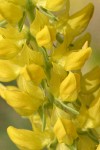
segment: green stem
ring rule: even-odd
[[[46,48],[40,47],[40,49],[39,47],[40,51],[42,54],[44,58],[45,64],[45,70],[48,77],[49,80],[50,78],[50,73],[52,66],[51,62],[50,61],[47,53],[45,49]]]
[[[32,4],[32,0],[27,0],[26,5],[26,9],[29,15],[31,22],[33,21],[35,17],[34,13],[35,7],[33,3]]]
[[[23,15],[23,17],[21,19],[18,24],[19,30],[19,32],[21,32],[26,18],[26,12],[24,10]]]

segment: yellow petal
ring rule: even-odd
[[[4,19],[0,13],[0,21],[4,20]]]
[[[0,58],[3,59],[8,59],[12,58],[18,54],[20,50],[17,46],[17,45],[13,40],[5,39],[1,39],[0,42]]]
[[[50,89],[54,96],[57,97],[59,96],[59,88],[62,81],[63,81],[67,74],[65,70],[59,65],[55,63],[53,63],[53,68],[51,70],[51,77],[49,83]]]
[[[24,150],[39,150],[45,147],[45,145],[47,145],[50,141],[50,136],[48,132],[35,132],[28,130],[21,129],[17,129],[11,126],[9,128],[8,126],[7,132],[11,140],[17,145],[19,149]]]
[[[0,28],[0,33],[2,36],[3,37],[8,40],[9,39],[13,40],[12,41],[16,40],[16,42],[19,40],[23,40],[25,38],[25,34],[24,31],[20,32],[19,32],[17,28],[12,26],[9,24],[8,25],[7,23],[6,28]]]
[[[27,92],[29,95],[34,97],[34,99],[40,99],[41,102],[44,98],[44,93],[42,89],[38,86],[34,85],[35,84],[31,81],[33,80],[29,80],[29,81],[25,79],[23,75],[22,74],[18,77],[17,81],[18,87],[23,91]],[[34,91],[36,92],[33,92]]]
[[[93,123],[93,127],[99,127],[100,125],[100,92],[97,97],[91,104],[89,110],[88,108],[88,113],[91,118]]]
[[[48,10],[53,11],[58,11],[62,9],[63,9],[66,4],[67,3],[69,3],[67,1],[69,0],[59,0],[55,1],[51,0],[47,0],[46,2],[46,6],[45,6]]]
[[[64,143],[60,143],[59,145],[58,143],[56,150],[70,150]]]
[[[59,143],[65,143],[69,145],[71,145],[76,138],[77,138],[77,135],[75,127],[71,120],[60,118],[62,119],[59,118],[56,123],[53,130],[54,130],[54,132],[57,138]]]
[[[37,85],[41,83],[42,79],[46,78],[45,77],[45,74],[43,70],[43,68],[38,65],[34,64],[29,64],[31,65],[28,65],[22,69],[21,73],[25,78],[26,80],[30,81],[31,80]]]
[[[0,60],[0,81],[4,82],[8,82],[13,80],[16,79],[19,74],[19,73],[21,69],[22,68],[17,65],[13,63],[8,60]]]
[[[100,144],[99,144],[96,150],[100,150]]]
[[[91,53],[91,51],[92,51],[90,47],[89,48],[83,49],[76,51],[68,51],[65,56],[61,57],[63,58],[59,60],[59,64],[63,66],[64,67],[66,71],[71,70],[78,70],[82,68],[86,61],[89,57]]]
[[[34,50],[33,50],[30,48],[25,44],[22,49],[18,54],[17,56],[13,58],[13,62],[23,67],[27,64],[29,65],[30,64],[34,63],[38,65],[43,66],[44,64],[44,59],[42,53],[38,51]]]
[[[70,101],[75,101],[77,97],[77,83],[75,75],[71,72],[69,72],[68,76],[63,80],[60,86],[60,99],[63,101],[67,101],[72,102]]]
[[[44,100],[40,98],[39,99],[35,97],[30,96],[28,93],[22,91],[17,88],[11,86],[6,88],[7,87],[0,86],[0,91],[1,95],[11,107],[13,107],[20,115],[25,116],[33,114],[40,106],[43,102]]]
[[[3,17],[8,20],[11,24],[15,24],[18,23],[18,22],[21,18],[23,14],[23,11],[21,7],[12,3],[5,1],[0,0],[0,12]]]
[[[36,14],[35,18],[30,27],[30,30],[33,36],[34,35],[35,36],[48,22],[48,18],[43,14],[39,11],[37,10],[36,9]]]
[[[36,34],[36,39],[39,46],[44,46],[50,43],[51,41],[51,37],[49,29],[47,26],[43,26],[45,27],[41,30],[39,30],[41,31]]]
[[[26,2],[26,0],[5,0],[7,1],[15,4],[18,5],[24,6]]]
[[[71,47],[70,45],[70,49],[73,49],[71,50],[76,49],[81,49],[85,42],[88,41],[88,43],[90,46],[91,36],[89,33],[85,33],[84,35],[76,39],[74,43],[73,43]]]
[[[71,27],[73,30],[74,35],[77,36],[78,35],[85,30],[92,16],[94,8],[93,4],[89,3],[86,7],[81,10],[70,17],[68,22]]]
[[[98,89],[100,84],[100,67],[98,66],[94,68],[83,76],[81,83],[81,88],[83,93],[92,93]]]

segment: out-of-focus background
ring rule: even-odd
[[[99,55],[100,57],[100,0],[70,0],[71,5],[70,10],[70,14],[71,14],[79,10],[83,7],[90,2],[94,4],[95,8],[94,14],[92,19],[87,29],[87,31],[91,33],[92,37],[92,40],[91,45],[93,50],[92,57],[90,59],[90,63],[86,63],[84,70],[87,71],[87,67],[88,65],[88,70],[90,66],[90,70],[93,66],[98,65],[100,64]],[[22,118],[11,108],[6,104],[4,100],[0,99],[0,150],[17,150],[16,146],[11,142],[7,134],[6,130],[9,125],[16,126],[14,127],[21,128],[30,129],[31,127],[31,126],[28,120],[24,118]]]

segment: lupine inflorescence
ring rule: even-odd
[[[99,140],[100,133],[98,129],[100,126],[100,67],[97,66],[85,74],[83,74],[81,70],[87,60],[90,56],[92,51],[90,46],[91,36],[89,33],[83,33],[87,26],[92,16],[94,7],[90,2],[86,7],[72,15],[69,14],[70,0],[0,0],[0,82],[0,95],[17,113],[29,119],[32,126],[32,130],[18,129],[12,126],[8,127],[7,132],[10,138],[17,146],[20,150],[100,150],[100,138]],[[15,85],[11,86],[11,81],[15,81]],[[5,82],[10,83],[5,87]]]

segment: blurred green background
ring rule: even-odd
[[[100,0],[70,0],[71,5],[70,10],[70,14],[74,13],[75,11],[79,10],[89,2],[91,2],[95,5],[95,9],[93,17],[87,29],[87,31],[91,33],[92,37],[92,40],[91,45],[93,50],[92,57],[90,59],[89,63],[86,63],[85,67],[83,69],[86,73],[87,69],[91,68],[96,65],[99,65],[100,61],[99,59],[100,53],[100,20]],[[1,99],[0,102],[0,150],[17,150],[16,146],[11,142],[6,132],[7,127],[10,125],[14,126],[18,128],[23,128],[30,129],[31,127],[31,126],[28,120],[24,118],[22,118],[10,107],[6,104],[4,100]]]

